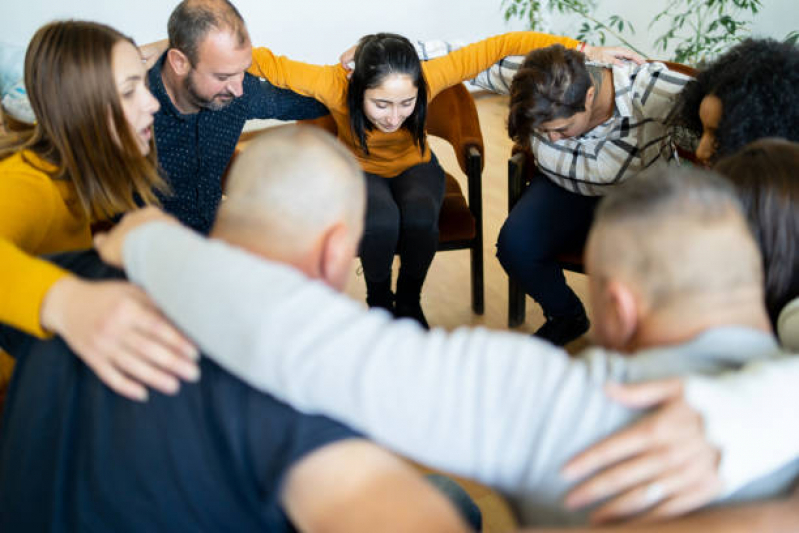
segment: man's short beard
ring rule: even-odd
[[[223,109],[231,103],[235,97],[232,93],[220,93],[208,99],[200,95],[193,80],[193,69],[184,80],[184,87],[192,104],[200,108],[214,111],[218,111]],[[217,100],[221,96],[229,96],[230,98],[226,100]]]

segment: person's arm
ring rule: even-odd
[[[253,79],[251,83],[245,79],[250,96],[248,118],[253,118],[287,120],[301,120],[317,118],[329,114],[328,109],[316,99],[296,93],[290,90],[276,87],[266,80]]]
[[[508,56],[524,55],[531,50],[545,47],[555,44],[561,44],[569,48],[574,48],[579,45],[579,41],[566,37],[560,37],[547,34],[527,31],[529,32],[512,32],[499,35],[471,44],[438,58],[422,63],[431,98],[448,87],[473,78],[479,73],[487,69],[499,60]]]
[[[147,297],[130,284],[82,281],[60,268],[27,252],[37,248],[52,224],[58,224],[54,206],[61,200],[53,190],[40,186],[36,176],[9,172],[0,179],[0,306],[0,321],[33,335],[44,337],[58,333],[107,385],[119,393],[133,399],[147,399],[146,385],[173,394],[178,388],[178,378],[196,380],[195,349],[173,326],[150,305]]]
[[[319,66],[292,60],[284,56],[277,56],[267,48],[253,48],[253,64],[247,71],[252,75],[263,78],[276,87],[289,90],[302,95],[313,98],[329,107],[340,102],[346,94],[347,80],[343,68],[337,65]]]
[[[590,369],[550,344],[514,334],[464,329],[449,333],[439,329],[427,333],[412,321],[393,321],[386,312],[366,312],[361,305],[285,265],[271,263],[219,242],[203,239],[179,227],[153,223],[133,231],[125,244],[125,262],[130,276],[150,293],[161,308],[198,342],[203,351],[236,376],[304,411],[326,414],[364,432],[402,454],[502,489],[517,485],[519,472],[531,473],[549,463],[532,452],[542,442],[541,431],[553,431],[560,440],[562,426],[544,424],[551,414],[547,406],[558,405],[560,412],[585,413],[579,401],[603,403],[601,390],[588,385],[608,371],[602,364]],[[115,232],[125,227],[125,219]]]
[[[369,441],[350,439],[325,446],[304,458],[289,471],[281,495],[281,500],[288,515],[298,530],[313,532],[434,531],[449,532],[468,531],[466,526],[442,494],[404,462]]]
[[[703,511],[684,517],[656,524],[636,525],[624,525],[590,528],[572,528],[566,529],[540,528],[525,530],[531,533],[689,533],[697,532],[708,533],[746,533],[757,532],[780,533],[794,533],[799,530],[799,498],[796,494],[789,498]]]

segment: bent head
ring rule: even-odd
[[[586,257],[594,330],[597,342],[610,348],[628,351],[645,345],[647,340],[642,338],[653,323],[664,329],[687,332],[715,319],[729,305],[742,302],[764,317],[762,302],[762,271],[758,248],[749,230],[734,189],[727,181],[711,172],[699,169],[678,169],[664,166],[631,179],[604,198],[597,210],[587,245]]]
[[[678,121],[701,137],[696,156],[708,165],[718,158],[730,155],[752,141],[765,137],[780,137],[799,142],[799,93],[796,89],[799,84],[799,46],[770,39],[747,39],[720,56],[700,72],[695,79],[687,84],[680,97],[681,109]]]
[[[734,154],[719,161],[713,168],[732,182],[736,189],[753,232],[762,253],[765,277],[766,304],[772,324],[776,324],[778,314],[790,300],[799,296],[799,143],[791,142],[780,139],[762,139],[748,145]]]
[[[365,185],[362,170],[352,154],[330,135],[318,128],[310,126],[287,126],[270,130],[254,139],[235,160],[229,176],[226,199],[220,207],[213,234],[268,258],[288,263],[302,270],[311,277],[321,279],[338,290],[344,287],[362,235],[365,212]]]
[[[410,41],[400,35],[381,33],[363,37],[356,48],[354,61],[355,65],[349,82],[347,100],[352,129],[367,154],[366,133],[375,128],[386,133],[391,133],[403,128],[409,131],[421,149],[424,145],[424,131],[427,107],[427,87],[417,53]]]
[[[546,135],[553,141],[580,135],[589,129],[590,111],[596,92],[585,64],[585,55],[575,50],[566,49],[561,45],[554,45],[546,48],[534,50],[528,54],[513,79],[510,89],[510,106],[508,120],[508,131],[511,138],[522,146],[529,145],[531,135],[536,131]]]
[[[184,0],[173,10],[168,23],[169,49],[167,58],[175,72],[182,80],[182,85],[176,89],[183,90],[183,97],[197,109],[221,110],[243,94],[243,81],[245,73],[252,63],[252,46],[245,24],[238,10],[228,0]]]
[[[76,21],[62,21],[49,24],[37,31],[28,47],[25,64],[25,85],[37,120],[30,146],[57,166],[74,182],[81,201],[89,213],[98,218],[135,207],[134,196],[138,194],[148,203],[156,201],[151,188],[166,190],[156,171],[152,130],[153,117],[160,106],[145,85],[145,70],[139,53],[132,40],[108,26],[92,22]]]

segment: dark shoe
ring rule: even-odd
[[[395,317],[400,318],[405,317],[415,319],[424,329],[430,329],[421,307],[420,300],[421,290],[424,280],[411,279],[400,272],[397,283],[396,302],[394,313]]]
[[[576,316],[560,317],[547,317],[546,323],[533,334],[536,337],[544,339],[558,346],[563,346],[576,339],[588,331],[590,323],[585,313]]]
[[[386,281],[375,283],[367,281],[366,282],[367,293],[366,302],[369,308],[382,308],[394,313],[394,296],[391,290],[391,278],[389,277]]]

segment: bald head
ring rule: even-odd
[[[669,315],[673,328],[683,319],[699,323],[710,316],[712,308],[731,307],[741,294],[762,312],[762,266],[759,251],[751,234],[733,188],[722,178],[707,170],[663,167],[629,180],[601,202],[589,238],[587,251],[589,282],[592,286],[592,305],[600,323],[608,313],[600,307],[604,305],[616,305],[616,295],[609,299],[602,297],[609,284],[615,283],[628,289],[639,318],[658,314]],[[708,317],[698,318],[693,314],[708,311]]]
[[[345,227],[348,237],[357,244],[362,231],[365,206],[365,186],[362,172],[356,160],[340,143],[321,129],[309,126],[288,126],[269,130],[252,141],[236,159],[230,172],[226,193],[228,198],[220,206],[215,232],[223,231],[227,235],[246,236],[252,243],[239,243],[262,251],[271,257],[291,261],[312,251],[333,226]]]

